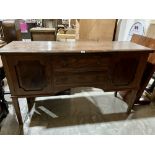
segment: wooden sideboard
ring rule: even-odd
[[[66,42],[57,42],[37,41],[29,42],[15,41],[0,49],[0,52],[5,70],[13,101],[19,123],[21,124],[23,123],[18,102],[18,98],[23,97],[27,98],[28,106],[33,102],[34,97],[41,96],[53,95],[58,92],[65,90],[69,88],[85,86],[90,87],[95,87],[103,89],[105,91],[109,91],[132,90],[130,99],[128,103],[128,113],[132,109],[141,78],[145,68],[149,53],[153,52],[153,50],[130,42],[116,42],[108,41],[104,42],[88,41]]]

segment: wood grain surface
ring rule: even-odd
[[[26,42],[18,41],[14,41],[0,49],[0,54],[5,53],[70,53],[74,52],[81,53],[81,51],[88,52],[131,52],[135,53],[136,52],[147,52],[149,53],[154,51],[154,50],[137,44],[129,42],[121,42],[113,41],[115,42],[109,41],[98,42],[96,41],[85,41],[67,42],[49,41],[38,41]]]

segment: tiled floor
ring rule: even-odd
[[[126,103],[119,99],[120,98],[115,98],[113,93],[104,93],[101,89],[91,88],[76,88],[72,90],[71,95],[66,95],[60,96],[36,98],[35,105],[29,115],[27,113],[27,105],[25,99],[20,99],[20,105],[24,122],[24,127],[19,127],[17,122],[12,104],[9,104],[9,108],[10,112],[6,119],[2,123],[1,127],[0,134],[27,134],[25,135],[42,134],[62,135],[79,134],[114,134],[155,134],[155,106],[153,103],[148,106],[144,106],[140,107],[135,111],[129,115],[125,114],[127,107]],[[7,100],[9,100],[9,96],[7,96]]]

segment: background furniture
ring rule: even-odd
[[[3,88],[4,84],[3,79],[5,78],[5,74],[4,69],[3,67],[0,67],[0,123],[3,119],[3,117],[4,119],[7,115],[9,111],[8,110],[8,104],[5,99],[4,96],[4,89]]]
[[[62,41],[63,40],[67,41],[68,40],[74,40],[75,42],[75,29],[69,28],[65,29],[59,29],[57,35],[57,41]]]
[[[0,19],[0,40],[3,36],[2,25],[2,21]]]
[[[32,28],[37,27],[37,22],[35,21],[22,21],[26,23],[28,28],[27,32],[21,32],[22,38],[23,39],[31,39],[31,35],[30,30]]]
[[[150,78],[154,80],[152,84],[150,85],[149,83],[145,90],[145,94],[150,100],[152,98],[152,94],[155,86],[155,74],[153,74],[152,78]],[[147,31],[146,36],[150,38],[154,38],[155,40],[155,21],[153,20],[151,20],[150,24]]]
[[[70,88],[83,86],[90,87],[97,87],[103,89],[104,91],[125,90],[131,90],[130,99],[127,103],[128,104],[128,108],[127,112],[130,112],[135,100],[136,94],[139,88],[140,81],[145,68],[149,53],[154,51],[153,50],[130,42],[95,42],[91,41],[87,42],[86,41],[74,42],[38,42],[18,42],[20,41],[10,43],[0,50],[0,52],[6,73],[6,75],[11,93],[14,106],[17,116],[19,123],[21,124],[23,123],[19,106],[18,98],[23,97],[27,97],[28,105],[29,109],[31,109],[35,97],[39,96],[52,95],[56,94],[56,93]]]
[[[56,28],[57,26],[57,21],[58,23],[57,19],[42,19],[42,27],[51,28]]]
[[[56,41],[56,29],[54,28],[47,28],[38,27],[34,28],[31,28],[30,30],[31,36],[31,40],[34,41]]]
[[[66,40],[64,41],[71,40],[69,39],[75,40],[75,34],[65,34],[57,33],[57,41]]]
[[[4,96],[4,88],[3,90],[4,83],[3,79],[5,78],[5,74],[3,66],[2,67],[1,56],[0,59],[0,122],[6,117],[9,111],[8,110],[8,104],[5,99]],[[5,45],[3,42],[3,47]],[[2,46],[0,46],[1,49]],[[0,44],[1,45],[1,42]]]
[[[10,43],[12,41],[21,40],[21,35],[19,27],[18,23],[19,25],[19,23],[15,21],[17,20],[3,20],[2,23],[3,38],[3,39],[6,43]]]

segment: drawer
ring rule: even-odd
[[[54,79],[54,85],[68,85],[71,86],[69,85],[77,86],[75,85],[81,86],[79,85],[84,86],[90,84],[92,85],[94,83],[103,83],[101,84],[106,83],[102,81],[104,81],[108,82],[109,80],[108,76],[107,71],[102,71],[104,72],[93,72],[79,73],[65,74],[63,73],[55,74]]]
[[[103,67],[108,66],[108,65],[110,62],[110,57],[105,55],[104,56],[100,55],[96,55],[90,54],[92,55],[86,54],[78,54],[76,55],[66,55],[54,56],[53,58],[53,62],[54,66],[53,64],[54,69],[71,68],[86,68],[99,67]]]

